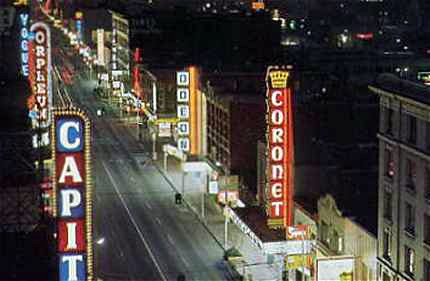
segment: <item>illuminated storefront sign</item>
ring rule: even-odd
[[[28,42],[29,32],[28,28],[29,18],[29,14],[27,13],[22,13],[19,15],[20,21],[20,40],[21,62],[21,71],[24,76],[28,76],[29,74],[29,49]]]
[[[77,39],[79,43],[82,42],[82,21],[80,20],[76,20],[76,25]]]
[[[178,132],[179,137],[177,143],[179,149],[187,153],[190,149],[190,121],[189,123],[190,115],[190,92],[189,88],[190,82],[190,73],[187,71],[180,71],[176,73],[177,87],[177,116],[180,121],[177,126]]]
[[[269,227],[284,227],[292,225],[292,203],[293,181],[292,165],[293,157],[293,141],[291,95],[291,90],[287,84],[290,72],[276,67],[268,67],[266,80],[267,84],[267,104],[268,108],[267,121],[267,148],[268,154],[267,177],[268,187],[267,191],[268,205],[268,223]]]
[[[51,57],[50,34],[49,28],[45,23],[37,22],[32,25],[30,29],[33,35],[33,45],[34,51],[32,52],[34,65],[31,69],[34,71],[33,78],[34,87],[33,91],[34,97],[34,102],[31,106],[29,115],[33,120],[33,127],[38,128],[47,128],[50,124],[50,110],[52,106],[52,96],[51,73]]]
[[[78,109],[73,108],[55,109],[52,130],[54,138],[52,146],[52,153],[55,168],[53,177],[54,181],[53,188],[54,215],[57,219],[57,249],[59,257],[59,281],[89,281],[93,280],[92,220],[92,192],[90,162],[90,122],[84,113]]]

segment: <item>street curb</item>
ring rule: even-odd
[[[183,196],[183,202],[185,202],[188,209],[193,213],[208,232],[214,239],[215,241],[220,247],[223,251],[227,251],[226,250],[223,245],[217,238],[213,232],[209,229],[209,227],[205,221],[201,219],[199,215],[195,210]],[[163,169],[154,161],[153,162],[155,167],[166,180],[175,192],[179,193],[178,189],[177,188],[173,182]]]

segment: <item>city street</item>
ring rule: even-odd
[[[95,246],[97,277],[103,280],[175,280],[182,272],[188,280],[229,280],[222,257],[224,252],[190,210],[184,205],[175,205],[173,189],[148,158],[143,145],[130,132],[130,126],[120,121],[116,110],[98,100],[93,90],[97,82],[88,80],[88,68],[81,64],[77,66],[77,58],[61,57],[53,57],[54,65],[61,66],[68,59],[75,62],[76,73],[73,78],[73,85],[64,85],[66,90],[62,89],[62,93],[67,92],[74,105],[87,111],[93,123],[93,176],[95,188],[94,236]],[[96,117],[96,111],[103,106],[107,108],[105,117]]]

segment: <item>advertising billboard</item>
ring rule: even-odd
[[[65,281],[80,280],[89,281],[93,280],[92,217],[92,185],[90,164],[90,123],[87,117],[81,110],[74,108],[62,108],[53,110],[53,124],[51,131],[53,137],[52,148],[52,156],[54,160],[53,189],[54,215],[57,219],[57,244],[59,281]]]
[[[293,170],[293,140],[292,97],[291,88],[288,84],[288,79],[291,72],[285,68],[281,68],[277,66],[269,66],[267,70],[266,80],[267,86],[267,93],[266,97],[267,109],[266,121],[267,125],[267,166],[266,175],[268,185],[266,191],[267,204],[268,226],[272,228],[292,226],[292,216]]]
[[[52,73],[51,60],[50,29],[44,22],[36,22],[31,26],[30,31],[32,34],[32,48],[35,48],[31,54],[35,57],[31,60],[35,65],[31,68],[34,72],[32,84],[34,88],[33,91],[33,102],[31,106],[29,115],[33,122],[33,128],[48,128],[51,122],[51,116],[50,111],[52,107],[52,90],[51,71]]]
[[[316,273],[317,281],[324,281],[328,280],[333,281],[354,281],[354,271],[355,261],[353,257],[349,256],[338,256],[336,257],[317,258],[316,264],[316,268],[317,272]]]

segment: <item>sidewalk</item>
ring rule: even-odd
[[[256,280],[260,281],[271,280],[279,280],[280,272],[277,264],[269,265],[267,262],[267,257],[254,245],[249,237],[245,234],[233,223],[228,223],[228,233],[227,250],[231,247],[236,247],[243,256],[245,262],[235,266],[238,273],[245,277],[245,280]],[[184,194],[184,201],[195,214],[218,243],[220,247],[224,249],[224,241],[225,221],[222,207],[209,198],[206,193],[204,203],[205,204],[204,217],[202,217],[202,193],[195,188],[189,187],[192,183],[191,176],[185,177]],[[178,192],[182,192],[182,176],[179,161],[169,158],[166,172],[163,167],[162,158],[159,154],[158,159],[155,163],[162,174]]]

